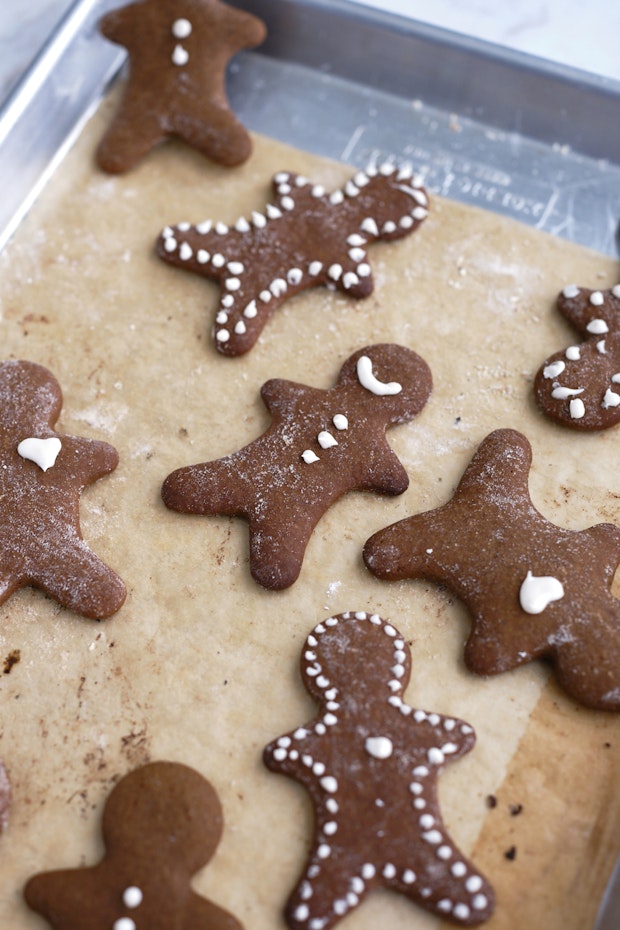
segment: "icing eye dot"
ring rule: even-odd
[[[192,33],[192,26],[189,20],[183,18],[179,18],[172,24],[172,32],[173,36],[180,39],[186,38]]]
[[[123,902],[127,908],[133,908],[137,907],[142,903],[143,897],[142,890],[136,886],[130,886],[123,892]]]

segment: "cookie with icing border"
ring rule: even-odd
[[[62,408],[62,391],[56,378],[43,366],[27,361],[8,360],[0,364],[0,497],[3,503],[0,519],[0,604],[20,587],[28,585],[38,587],[64,607],[93,619],[103,619],[118,611],[126,597],[125,585],[117,574],[97,557],[82,538],[79,519],[79,499],[83,488],[113,471],[118,463],[118,453],[109,443],[59,434],[53,428]]]
[[[134,930],[139,927],[148,930],[242,930],[240,923],[229,913],[192,890],[190,880],[212,857],[221,838],[223,821],[220,802],[211,784],[192,768],[178,763],[158,761],[134,770],[118,782],[108,797],[103,812],[102,825],[105,853],[98,865],[40,873],[30,878],[23,891],[27,905],[46,919],[55,930]]]
[[[421,181],[409,168],[386,164],[358,173],[340,189],[328,194],[323,187],[299,175],[283,171],[273,178],[274,203],[268,204],[263,212],[254,211],[249,219],[241,217],[232,226],[207,220],[197,225],[182,222],[164,229],[157,243],[158,256],[167,263],[215,281],[220,285],[220,295],[212,336],[217,350],[224,355],[237,356],[246,353],[253,347],[271,315],[285,301],[302,291],[319,286],[333,287],[354,298],[364,298],[373,291],[374,283],[368,257],[368,247],[375,241],[392,241],[413,233],[426,218],[429,208],[428,198]]]
[[[300,782],[308,790],[314,809],[314,834],[308,860],[284,911],[291,930],[328,930],[359,906],[372,891],[382,887],[396,891],[432,913],[447,918],[461,926],[474,926],[488,919],[495,908],[492,886],[454,844],[442,819],[438,795],[438,778],[445,766],[471,750],[475,741],[474,729],[463,720],[413,708],[402,699],[411,674],[411,650],[398,630],[375,614],[348,612],[325,620],[315,627],[301,651],[301,675],[306,689],[321,707],[316,718],[275,740],[264,749],[264,763],[271,770]]]
[[[444,584],[468,606],[473,624],[465,646],[465,663],[471,671],[486,676],[501,673],[541,657],[549,659],[563,688],[572,698],[593,709],[620,711],[620,601],[611,594],[611,586],[620,558],[620,529],[610,524],[599,524],[584,530],[567,530],[554,525],[535,508],[529,495],[528,480],[533,455],[528,439],[516,430],[500,429],[487,436],[472,459],[450,501],[435,510],[409,517],[375,533],[364,545],[364,561],[376,577],[391,581],[421,578]]]
[[[534,383],[534,395],[539,408],[555,422],[575,430],[589,431],[607,429],[620,423],[620,284],[608,290],[593,290],[568,284],[558,296],[557,307],[561,314],[577,328],[584,340],[550,356],[537,372]]]
[[[140,0],[105,14],[98,27],[106,38],[125,47],[129,56],[129,75],[118,110],[97,149],[96,160],[102,170],[112,173],[126,172],[137,165],[157,144],[172,136],[179,138],[213,161],[225,166],[237,166],[249,157],[252,147],[250,135],[231,110],[225,88],[226,68],[231,58],[241,50],[259,45],[266,36],[265,26],[257,17],[217,0]]]
[[[242,516],[249,522],[250,568],[253,578],[266,588],[277,590],[291,586],[298,577],[309,538],[324,512],[347,491],[362,490],[397,496],[407,488],[409,481],[406,471],[384,436],[388,426],[413,419],[425,406],[432,388],[431,372],[423,359],[410,349],[393,344],[378,344],[358,350],[343,365],[333,388],[325,390],[275,378],[263,384],[260,395],[272,418],[268,430],[242,449],[217,460],[179,468],[166,477],[162,487],[162,499],[168,508],[186,514]]]

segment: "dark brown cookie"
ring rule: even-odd
[[[254,212],[249,220],[242,217],[230,228],[224,224],[208,221],[195,225],[182,223],[164,230],[157,243],[158,254],[165,262],[219,282],[220,298],[213,330],[214,345],[225,355],[238,356],[251,349],[272,313],[287,299],[304,290],[321,285],[336,287],[351,297],[361,298],[371,294],[374,285],[367,253],[368,246],[378,240],[391,241],[413,233],[428,214],[428,199],[419,179],[413,177],[410,170],[389,164],[358,174],[340,189],[328,195],[323,188],[298,175],[282,171],[273,178],[275,203],[268,205],[263,213]]]
[[[256,17],[217,0],[141,0],[105,14],[100,23],[101,32],[110,40],[126,47],[129,54],[129,75],[119,109],[98,148],[96,161],[106,172],[119,173],[130,170],[156,145],[169,136],[179,137],[212,160],[226,166],[234,166],[246,160],[251,152],[251,137],[231,111],[225,90],[225,75],[228,62],[241,49],[254,47],[264,40],[266,31],[263,23]]]
[[[559,312],[575,326],[584,338],[583,342],[571,346],[550,356],[540,368],[534,381],[534,394],[539,407],[553,420],[572,429],[585,431],[605,429],[620,423],[620,284],[604,292],[569,285],[559,294],[557,305]]]
[[[62,394],[58,382],[46,368],[30,362],[10,360],[0,364],[0,493],[3,503],[0,519],[0,551],[2,555],[0,574],[0,604],[21,586],[34,585],[66,607],[89,618],[102,619],[116,612],[124,601],[127,592],[121,579],[92,552],[82,538],[79,521],[79,498],[84,487],[114,470],[118,462],[116,450],[108,443],[58,434],[52,428],[62,408]]]
[[[268,744],[263,755],[268,768],[301,782],[309,792],[315,811],[314,837],[307,864],[286,906],[286,919],[292,930],[327,930],[362,903],[369,892],[382,886],[399,892],[431,912],[465,926],[477,925],[491,916],[494,905],[493,889],[453,843],[442,820],[437,791],[438,777],[446,763],[459,758],[472,748],[476,739],[472,727],[458,719],[414,709],[402,700],[412,670],[409,647],[396,628],[376,615],[363,612],[341,614],[321,622],[309,636],[302,651],[301,672],[305,687],[321,707],[317,718]]]
[[[611,593],[611,584],[620,559],[620,529],[608,523],[578,531],[562,529],[549,522],[533,507],[527,483],[533,455],[527,438],[514,430],[504,429],[493,432],[482,443],[463,476],[452,499],[440,508],[405,519],[375,534],[364,546],[364,559],[371,572],[385,580],[424,578],[445,584],[468,605],[474,623],[465,647],[465,661],[469,669],[481,675],[495,675],[540,657],[549,658],[565,691],[589,708],[620,711],[620,603]]]
[[[268,589],[281,589],[290,586],[299,575],[307,543],[319,519],[334,501],[350,490],[366,490],[393,495],[402,493],[408,486],[408,475],[386,441],[385,432],[389,425],[410,420],[423,408],[431,392],[431,373],[425,362],[410,349],[391,344],[375,345],[359,350],[344,363],[334,388],[323,390],[284,380],[271,380],[262,385],[261,396],[273,419],[266,432],[244,448],[221,459],[181,468],[166,477],[161,493],[167,508],[184,513],[241,516],[249,521],[250,545],[250,568],[254,579]]]
[[[220,840],[223,822],[220,803],[212,786],[192,768],[173,762],[155,762],[134,770],[117,784],[107,800],[103,814],[102,829],[106,852],[99,864],[91,867],[41,873],[28,880],[24,893],[27,904],[47,919],[55,930],[169,930],[241,930],[241,926],[233,916],[194,892],[190,885],[191,877],[210,860]]]

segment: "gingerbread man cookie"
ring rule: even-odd
[[[321,285],[334,286],[355,299],[369,296],[374,286],[367,251],[369,245],[378,240],[392,241],[416,230],[428,214],[428,199],[419,179],[409,169],[387,164],[377,169],[360,172],[340,190],[327,194],[323,188],[298,175],[282,172],[274,177],[275,203],[268,205],[263,213],[254,212],[249,220],[242,216],[231,229],[226,224],[206,221],[197,225],[182,223],[164,230],[157,244],[158,255],[166,262],[216,281],[220,284],[220,298],[213,331],[215,346],[224,355],[239,356],[252,348],[271,314],[287,299],[304,290]]]
[[[125,172],[132,168],[161,141],[171,136],[178,137],[214,161],[227,166],[234,166],[246,160],[251,152],[251,137],[231,111],[225,89],[225,73],[228,62],[239,50],[256,46],[265,39],[265,25],[256,17],[217,0],[139,0],[102,17],[100,31],[110,40],[126,47],[129,54],[129,76],[119,109],[98,148],[96,161],[103,170],[113,173]]]
[[[24,891],[27,904],[46,919],[55,930],[169,930],[240,930],[242,926],[232,915],[193,891],[190,884],[191,877],[212,858],[221,837],[223,823],[220,803],[212,786],[192,768],[173,762],[154,762],[135,770],[123,778],[113,789],[103,811],[102,831],[106,852],[96,866],[40,873],[29,880]]]
[[[423,408],[431,392],[431,373],[425,362],[412,350],[388,343],[360,349],[344,363],[334,388],[323,390],[279,379],[267,381],[260,394],[273,419],[266,432],[241,450],[217,460],[178,469],[166,478],[161,497],[170,509],[189,514],[243,516],[249,521],[250,569],[255,580],[268,589],[284,589],[298,578],[308,541],[318,521],[331,504],[349,490],[367,490],[396,496],[408,488],[408,475],[384,436],[389,425],[410,420]]]
[[[557,307],[564,317],[574,324],[586,340],[549,357],[537,373],[534,384],[534,394],[539,407],[553,420],[572,429],[588,431],[608,428],[620,422],[620,285],[604,291],[587,289],[569,285],[558,296]]]
[[[608,523],[577,531],[562,529],[549,522],[533,507],[527,486],[533,453],[526,437],[512,429],[494,431],[482,443],[463,476],[451,500],[438,509],[404,519],[375,534],[364,546],[364,559],[371,572],[385,580],[424,578],[444,584],[467,604],[472,616],[472,629],[465,647],[465,663],[471,671],[485,676],[503,672],[540,657],[549,658],[565,691],[589,708],[620,711],[620,603],[611,593],[611,584],[620,559],[620,529]]]
[[[382,887],[396,890],[430,911],[465,926],[477,925],[492,915],[494,895],[487,881],[454,845],[442,820],[436,785],[444,765],[470,751],[476,739],[472,727],[458,719],[414,709],[402,699],[412,670],[409,647],[396,629],[375,614],[344,613],[321,622],[309,636],[302,651],[301,672],[305,687],[321,707],[317,718],[268,744],[263,755],[268,768],[301,782],[310,794],[315,814],[314,836],[306,867],[286,906],[286,919],[292,930],[327,930],[362,903],[371,890]]]
[[[102,619],[116,612],[124,601],[127,592],[121,579],[92,552],[82,538],[79,521],[79,497],[84,487],[114,470],[118,462],[116,450],[108,443],[58,434],[52,428],[62,408],[62,394],[58,382],[48,370],[34,362],[10,360],[0,364],[0,493],[3,503],[0,519],[0,550],[2,557],[0,572],[0,604],[21,586],[34,585],[66,607],[89,618]]]

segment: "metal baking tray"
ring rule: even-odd
[[[611,256],[618,255],[618,222],[620,218],[620,82],[571,69],[356,4],[353,0],[232,0],[234,4],[263,18],[269,35],[261,49],[236,56],[228,71],[230,104],[248,128],[299,147],[361,168],[382,157],[411,163],[432,193],[489,209]],[[0,110],[0,174],[5,180],[0,206],[0,250],[5,245],[112,82],[122,72],[126,52],[101,38],[96,25],[103,13],[127,0],[77,0],[19,85]],[[596,930],[610,930],[620,925],[620,863],[602,904]]]
[[[432,193],[484,207],[612,256],[618,255],[617,231],[620,214],[620,133],[616,132],[620,107],[620,83],[561,66],[356,4],[353,0],[236,0],[236,5],[260,16],[268,26],[268,37],[261,49],[236,56],[228,72],[230,103],[248,128],[307,150],[364,168],[375,158],[388,156],[412,163]],[[101,38],[96,23],[103,13],[127,0],[77,0],[20,84],[0,111],[0,175],[9,181],[0,200],[0,250],[5,244],[112,81],[122,69],[126,52]]]

